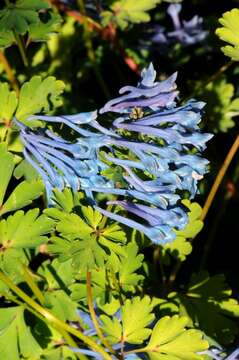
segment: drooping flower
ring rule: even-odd
[[[203,19],[197,15],[196,15],[191,19],[187,21],[183,19],[181,22],[179,15],[182,8],[182,4],[170,4],[167,10],[168,15],[170,16],[173,24],[174,30],[170,31],[166,31],[164,27],[157,25],[153,28],[153,34],[149,39],[155,44],[160,44],[164,45],[177,42],[182,44],[184,46],[192,45],[197,43],[203,41],[207,35],[207,31],[203,30]]]
[[[97,112],[78,114],[71,116],[44,116],[38,115],[30,117],[50,123],[62,123],[69,128],[74,130],[77,135],[77,140],[73,143],[69,142],[47,129],[31,129],[15,120],[20,129],[20,135],[25,148],[24,153],[26,160],[32,164],[45,182],[48,199],[51,200],[54,187],[61,190],[66,186],[71,187],[73,191],[80,190],[84,191],[91,205],[102,214],[144,233],[155,243],[162,244],[171,241],[175,238],[174,229],[181,229],[187,224],[187,215],[185,209],[178,203],[181,197],[182,191],[188,191],[192,198],[197,192],[197,183],[207,171],[208,161],[200,156],[200,151],[205,149],[206,143],[212,135],[201,133],[199,125],[203,103],[192,100],[181,106],[176,106],[178,93],[175,81],[176,74],[161,82],[155,81],[156,73],[152,64],[147,69],[143,70],[141,80],[137,86],[126,86],[120,90],[121,96],[108,102],[99,112],[104,116],[114,113],[116,117],[110,129],[101,126],[97,120]],[[108,203],[128,212],[127,217],[118,213],[105,210],[96,200],[96,193],[115,195],[117,199]],[[119,183],[114,177],[107,177],[106,172],[121,168],[121,178]]]

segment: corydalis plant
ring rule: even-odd
[[[142,71],[142,78],[137,87],[127,86],[120,90],[121,96],[108,102],[98,113],[106,116],[110,113],[119,114],[113,122],[109,131],[97,122],[97,112],[78,114],[71,116],[36,116],[30,117],[49,122],[63,123],[68,127],[74,130],[78,136],[77,140],[73,143],[68,142],[47,129],[41,129],[33,130],[17,122],[20,128],[22,141],[25,147],[24,153],[26,160],[32,164],[45,182],[48,198],[51,202],[54,187],[62,190],[64,186],[70,186],[74,192],[79,189],[84,191],[91,205],[103,214],[130,227],[145,233],[154,243],[160,244],[172,241],[175,237],[174,229],[183,229],[187,222],[187,215],[185,209],[177,204],[181,198],[182,191],[188,191],[193,198],[197,192],[197,183],[203,176],[207,170],[208,161],[200,156],[200,151],[205,149],[205,143],[211,138],[211,134],[202,134],[198,126],[201,119],[201,110],[205,104],[191,100],[184,105],[177,107],[175,101],[178,94],[175,83],[176,74],[161,82],[155,82],[156,73],[152,64]],[[108,202],[107,205],[116,205],[120,208],[126,210],[132,217],[120,215],[114,211],[109,211],[100,206],[94,196],[98,193],[116,195],[117,199]],[[106,176],[110,172],[114,173],[116,168],[120,170],[118,178]]]
[[[154,33],[151,39],[152,42],[158,44],[168,44],[177,42],[182,44],[184,46],[192,45],[197,43],[203,41],[207,35],[207,31],[203,30],[202,23],[203,25],[203,19],[196,15],[188,21],[184,20],[181,21],[179,15],[182,8],[181,4],[170,4],[167,10],[168,15],[170,16],[173,24],[174,30],[172,31],[166,32],[164,27],[159,26],[155,26]]]

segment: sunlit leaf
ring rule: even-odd
[[[152,332],[151,337],[144,351],[148,353],[150,360],[200,360],[203,358],[199,355],[196,353],[208,349],[208,342],[202,339],[202,333],[197,330],[186,330],[185,328],[189,320],[185,317],[179,317],[176,315],[170,318],[166,316],[159,320],[154,327]]]
[[[225,55],[231,57],[232,61],[233,60],[239,61],[239,9],[235,8],[230,11],[225,12],[222,17],[222,18],[219,19],[220,24],[224,27],[219,28],[216,30],[216,34],[224,41],[230,44],[224,47],[222,47],[222,52],[223,51]]]

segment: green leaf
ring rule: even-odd
[[[196,353],[208,349],[208,344],[206,340],[202,340],[202,333],[197,330],[186,330],[185,327],[189,320],[185,317],[179,317],[176,315],[172,317],[166,316],[160,319],[156,324],[153,329],[149,342],[145,348],[144,347],[144,352],[147,352],[151,360],[200,360],[203,358],[199,355]]]
[[[12,119],[14,113],[16,109],[18,103],[17,96],[15,92],[16,91],[10,91],[7,83],[0,83],[0,123],[9,123]]]
[[[92,229],[81,219],[81,217],[73,213],[69,214],[65,213],[65,214],[58,211],[58,215],[60,213],[61,218],[56,227],[57,230],[62,236],[67,238],[68,236],[72,239],[83,239],[88,236],[92,233]],[[45,214],[49,215],[54,218],[57,219],[57,217],[54,217],[54,214],[57,214],[57,210],[53,209],[47,209],[46,211],[45,209]]]
[[[239,331],[237,323],[234,319],[239,316],[239,305],[237,301],[231,297],[231,291],[225,281],[224,275],[216,275],[210,278],[207,272],[203,272],[197,275],[194,274],[188,287],[184,292],[184,294],[177,294],[173,293],[169,296],[171,300],[177,302],[179,305],[179,314],[188,316],[191,320],[190,326],[198,327],[205,332],[205,334],[217,340],[221,344],[227,344],[233,341],[234,337]]]
[[[0,210],[0,215],[6,214],[6,213],[20,209],[32,203],[32,201],[42,195],[44,190],[44,186],[41,180],[34,180],[30,182],[24,181],[22,182],[15,188],[6,201],[2,206]]]
[[[1,175],[0,190],[0,216],[9,212],[17,210],[26,206],[32,203],[32,201],[42,195],[44,188],[43,184],[41,180],[24,181],[19,184],[16,187],[9,196],[4,203],[5,195],[10,181],[11,179],[15,164],[14,163],[14,157],[11,153],[6,151],[6,146],[0,143],[0,171]]]
[[[0,48],[5,48],[10,46],[16,41],[14,35],[12,31],[0,31]]]
[[[107,258],[104,267],[99,267],[92,270],[92,277],[93,293],[94,297],[97,301],[98,306],[106,312],[111,311],[119,303],[115,301],[120,295],[121,299],[125,294],[137,292],[136,291],[142,283],[144,276],[137,273],[137,271],[142,265],[144,255],[138,254],[138,248],[136,244],[130,243],[123,247],[124,255],[116,255],[115,253],[111,253]],[[86,298],[86,281],[84,273],[81,273],[80,283],[76,283],[71,286],[72,296],[75,300],[80,301]]]
[[[124,249],[125,253],[124,257],[121,257],[120,262],[118,268],[118,275],[120,288],[127,292],[128,291],[134,291],[136,286],[144,279],[144,276],[137,273],[135,272],[142,266],[144,257],[142,254],[138,254],[138,249],[137,245],[133,243],[129,243]],[[116,271],[115,266],[114,269]]]
[[[11,3],[3,8],[0,12],[0,27],[2,31],[15,31],[20,34],[25,34],[28,30],[30,24],[37,23],[39,19],[38,11],[44,9],[48,9],[49,5],[45,1],[39,0],[18,0],[15,4]]]
[[[80,206],[80,201],[84,196],[82,192],[73,193],[71,189],[70,188],[66,188],[61,192],[57,189],[54,190],[54,204],[57,209],[61,209],[62,210],[66,213],[70,213],[74,211],[75,208]]]
[[[120,341],[121,340],[122,330],[122,326],[119,320],[115,317],[112,318],[112,319],[105,315],[101,315],[100,318],[103,325],[103,331],[108,335],[108,339],[113,343],[116,343]]]
[[[39,21],[35,23],[32,23],[29,27],[29,36],[31,41],[47,41],[52,34],[56,34],[57,33],[59,29],[59,25],[61,24],[61,18],[59,14],[54,12],[48,12],[49,19],[45,22]]]
[[[0,144],[0,172],[1,176],[0,187],[0,211],[1,213],[2,205],[7,188],[12,175],[15,164],[14,163],[14,156],[10,153],[6,151],[6,147],[2,144]]]
[[[152,312],[152,308],[151,301],[149,297],[145,296],[145,297],[141,299],[138,297],[134,297],[131,301],[127,299],[122,309],[122,337],[123,341],[130,343],[136,344],[140,344],[146,339],[147,339],[151,332],[152,329],[146,328],[154,319],[154,315],[150,312]]]
[[[220,131],[225,132],[227,131],[235,125],[234,117],[238,116],[239,112],[239,98],[234,98],[235,91],[234,87],[231,83],[227,83],[226,78],[222,77],[210,83],[205,87],[199,91],[202,100],[207,101],[206,113],[207,125],[212,131],[216,132]]]
[[[192,250],[192,245],[188,240],[194,238],[202,229],[204,223],[200,220],[202,209],[198,203],[192,203],[188,200],[183,200],[181,203],[189,209],[188,216],[188,223],[184,229],[179,231],[175,231],[176,235],[176,239],[171,243],[166,244],[162,247],[163,259],[164,263],[168,264],[170,263],[170,259],[168,255],[170,255],[182,261],[186,260],[186,256],[190,254]]]
[[[24,308],[20,306],[16,307],[6,308],[0,308],[0,351],[2,359],[6,359],[19,360],[23,358],[27,358],[30,359],[32,355],[39,356],[41,351],[41,349],[36,340],[32,335],[30,327],[26,324],[24,316]]]
[[[217,29],[216,32],[220,39],[230,44],[222,48],[223,53],[227,56],[228,56],[233,60],[238,61],[239,59],[239,9],[235,8],[223,14],[222,18],[219,19],[220,24],[224,26],[222,27]]]
[[[10,276],[12,281],[16,284],[17,284],[24,281],[22,274],[22,268],[23,264],[28,265],[29,263],[29,255],[27,251],[19,248],[5,248],[5,249],[0,245],[0,268],[6,275]],[[2,282],[0,282],[0,294],[7,293],[9,290],[7,286]]]
[[[52,347],[54,348],[43,350],[42,354],[40,359],[42,360],[60,360],[64,359],[69,360],[76,360],[78,359],[77,355],[73,353],[73,351],[68,347],[70,346],[59,346],[58,348]],[[39,360],[39,359],[30,359],[33,360]]]
[[[40,177],[39,176],[38,172],[34,169],[32,165],[25,160],[22,160],[17,166],[14,171],[14,175],[17,179],[21,179],[19,178],[23,177],[27,180],[25,181],[31,182],[31,181],[36,179]]]
[[[52,229],[55,222],[44,215],[37,216],[39,215],[39,209],[33,209],[25,213],[21,210],[14,213],[15,214],[8,217],[8,218],[0,221],[0,242],[2,251],[6,251],[9,248],[34,248],[48,240],[48,239],[45,235],[49,233]]]
[[[146,296],[141,299],[139,297],[135,297],[131,300],[127,299],[122,307],[122,320],[120,321],[115,317],[112,319],[104,315],[100,317],[102,321],[103,325],[103,330],[107,335],[110,341],[114,343],[119,342],[125,342],[133,344],[141,344],[144,340],[148,338],[151,333],[151,329],[147,327],[154,319],[154,315],[152,313],[152,306],[150,298]]]
[[[103,248],[99,244],[95,236],[84,236],[84,238],[80,240],[76,240],[72,241],[66,238],[53,237],[51,240],[52,244],[48,246],[49,251],[55,254],[59,255],[59,261],[65,261],[72,258],[72,263],[75,268],[80,269],[83,273],[87,270],[95,268],[97,266],[103,266],[104,262],[107,258],[107,254]]]
[[[38,274],[42,277],[44,278],[48,285],[48,290],[51,291],[61,289],[67,291],[69,286],[73,284],[75,281],[76,272],[71,263],[71,259],[64,262],[59,262],[58,258],[53,260],[53,261],[48,260],[43,263],[38,270]]]
[[[188,215],[189,221],[185,228],[183,230],[177,231],[176,232],[176,236],[181,236],[187,238],[191,238],[191,239],[195,238],[197,234],[201,231],[203,226],[203,222],[200,219],[202,213],[202,209],[200,205],[194,202],[192,203],[188,200],[183,200],[182,203],[184,205],[189,209],[189,211]]]
[[[35,121],[35,122],[31,120],[27,122],[27,118],[31,115],[38,113],[42,111],[46,112],[50,111],[51,106],[56,107],[61,106],[62,101],[59,95],[61,94],[64,88],[64,83],[52,76],[43,79],[39,76],[33,76],[29,82],[25,82],[21,88],[20,92],[18,108],[16,114],[17,119],[25,123],[26,125],[31,126],[37,125],[40,123]]]
[[[72,213],[65,213],[58,209],[46,209],[44,213],[58,221],[56,228],[62,237],[61,238],[57,237],[52,238],[52,243],[49,247],[49,250],[59,255],[60,255],[61,262],[69,258],[72,258],[74,266],[78,267],[84,271],[86,269],[91,269],[97,266],[101,266],[107,258],[108,253],[113,252],[124,255],[121,243],[126,240],[125,234],[118,225],[112,225],[104,227],[103,216],[98,212],[89,207],[82,206],[81,209],[83,220],[79,215]]]
[[[103,17],[103,23],[105,24],[112,20],[119,26],[123,29],[127,27],[131,23],[137,23],[146,22],[150,21],[150,16],[148,13],[148,11],[156,7],[157,4],[161,2],[161,0],[137,0],[137,3],[133,0],[120,0],[118,1],[114,1],[110,8],[112,12],[107,11],[100,13]]]
[[[60,319],[65,322],[68,321],[74,321],[79,320],[77,314],[77,309],[78,305],[71,298],[62,290],[57,290],[55,291],[45,292],[46,305],[54,315]]]

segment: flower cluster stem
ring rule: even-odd
[[[40,314],[33,309],[28,305],[27,304],[22,302],[15,297],[11,295],[9,293],[3,294],[0,295],[4,295],[5,298],[18,305],[23,307],[23,308],[31,313],[45,323],[47,323],[46,319]],[[63,337],[71,347],[73,347],[77,348],[77,345],[73,338],[69,335],[69,333],[59,328],[54,327],[56,328],[56,329]],[[85,360],[89,359],[84,355],[79,353],[76,353],[76,357],[77,356],[79,360]]]
[[[19,34],[15,31],[13,31],[14,36],[21,56],[24,66],[27,67],[29,66],[29,63],[26,55],[25,48],[23,44],[23,42]]]
[[[23,265],[22,269],[23,271],[23,276],[26,282],[41,305],[43,306],[45,305],[45,301],[44,296],[38,287],[33,279],[32,273],[31,272],[27,266]]]
[[[24,292],[20,288],[14,284],[10,278],[0,271],[0,280],[2,281],[16,294],[27,304],[37,312],[45,318],[48,323],[57,329],[61,328],[60,329],[78,338],[95,351],[102,355],[104,360],[111,360],[110,355],[100,346],[87,336],[80,331],[72,327],[56,317],[48,310],[40,305],[32,299]]]
[[[13,32],[16,42],[18,46],[23,63],[25,67],[28,67],[29,65],[28,60],[26,55],[24,46],[21,38],[19,34],[14,30],[13,31]],[[4,0],[6,5],[9,6],[11,4],[9,0]]]
[[[93,297],[91,285],[91,272],[89,271],[88,270],[86,276],[87,296],[87,300],[88,306],[92,321],[94,325],[96,331],[99,337],[104,345],[111,353],[115,353],[114,349],[113,349],[105,338],[98,323],[96,314],[94,308],[93,301]]]

